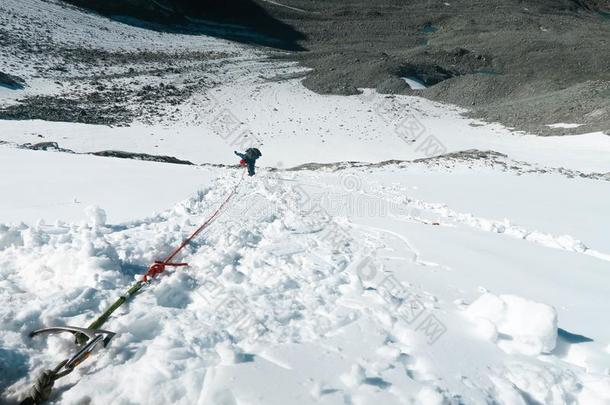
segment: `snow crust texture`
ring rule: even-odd
[[[531,285],[539,274],[536,256],[579,263],[597,272],[607,268],[607,261],[578,250],[553,248],[530,239],[496,232],[425,201],[397,200],[402,186],[383,182],[386,175],[404,170],[397,166],[373,170],[365,183],[353,183],[356,170],[322,173],[267,172],[241,183],[235,200],[212,226],[187,249],[183,259],[191,266],[166,272],[114,315],[105,327],[118,333],[108,348],[100,350],[76,372],[61,380],[51,403],[74,404],[88,399],[102,403],[261,403],[391,403],[449,404],[458,401],[470,404],[502,403],[605,404],[610,398],[608,370],[608,331],[582,321],[582,307],[568,308],[544,286]],[[107,224],[101,207],[86,207],[86,221],[3,225],[0,232],[2,348],[4,399],[17,399],[29,383],[30,370],[39,371],[74,352],[73,341],[63,335],[29,338],[28,331],[51,324],[86,325],[129,287],[151,262],[164,256],[219,205],[242,177],[239,171],[218,169],[218,177],[191,197],[153,216],[119,224]],[[494,258],[488,252],[505,250],[508,245],[520,250],[524,268],[506,274],[519,281],[480,287],[485,278],[470,274],[468,260],[492,271]],[[479,248],[454,254],[451,249],[429,248],[449,235],[452,245],[484,239]],[[597,299],[593,296],[576,295],[585,308]],[[546,304],[513,293],[537,296]],[[569,283],[572,276],[564,273],[562,283]],[[518,287],[521,282],[539,290]],[[340,195],[351,200],[338,203]]]

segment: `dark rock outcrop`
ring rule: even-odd
[[[193,165],[193,163],[189,161],[180,159],[170,156],[157,155],[153,155],[142,153],[127,152],[123,151],[109,150],[104,151],[88,153],[97,156],[120,158],[129,159],[148,161],[167,163],[189,165]]]
[[[195,34],[200,33],[221,37],[241,42],[250,43],[290,50],[299,50],[303,49],[298,43],[304,36],[289,25],[278,20],[269,15],[266,9],[252,0],[62,0],[79,7],[89,9],[110,17],[117,18],[122,22],[131,23],[135,22],[121,17],[130,17],[136,19],[155,23],[152,29],[174,31],[178,30]]]

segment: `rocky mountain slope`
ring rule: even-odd
[[[542,135],[575,134],[610,130],[610,7],[608,1],[592,0],[535,1],[531,0],[460,0],[443,2],[432,0],[401,2],[390,0],[370,1],[285,0],[280,2],[261,0],[235,0],[227,8],[224,2],[209,0],[202,2],[183,0],[131,0],[102,2],[97,0],[65,0],[69,3],[105,15],[119,22],[138,26],[144,24],[157,31],[208,35],[292,52],[281,56],[289,60],[295,60],[312,69],[303,83],[310,89],[321,94],[357,94],[364,88],[374,88],[383,93],[417,95],[467,108],[471,116]],[[20,43],[13,33],[0,29],[0,42],[30,53],[30,57],[52,52],[74,64],[103,59],[114,64],[140,58],[164,60],[165,55],[141,55],[138,51],[130,55],[102,54],[72,49],[69,56],[60,49],[44,47],[33,48],[27,41]],[[155,90],[177,100],[187,93],[170,88]],[[28,116],[27,110],[5,112],[4,117],[13,118]],[[195,61],[212,57],[194,53],[177,59]],[[426,88],[413,90],[403,78],[419,81]],[[569,128],[551,128],[548,123],[575,123]],[[80,105],[56,105],[60,109],[79,110]],[[47,101],[32,99],[32,104],[39,110]],[[121,90],[115,89],[110,101],[121,97]],[[97,100],[85,100],[87,104],[100,104]],[[126,112],[121,121],[132,119]],[[102,122],[93,117],[85,122]],[[102,110],[115,108],[105,105]]]
[[[308,37],[302,44],[309,50],[294,57],[315,70],[304,83],[312,90],[323,93],[353,94],[363,87],[371,87],[387,93],[416,94],[436,100],[456,104],[470,109],[475,116],[544,135],[558,133],[544,125],[548,121],[582,123],[571,133],[580,133],[610,129],[610,24],[608,1],[571,0],[554,1],[510,0],[432,0],[399,2],[392,0],[370,2],[365,0],[335,1],[285,0],[284,4],[295,8],[266,5],[272,15],[292,25]],[[416,77],[429,88],[423,90],[413,90],[402,80],[404,76]]]

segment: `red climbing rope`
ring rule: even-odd
[[[187,263],[177,263],[171,262],[184,248],[219,216],[224,208],[237,192],[239,186],[244,179],[245,171],[240,180],[222,203],[210,217],[162,261],[155,261],[141,279],[134,284],[107,309],[86,328],[80,328],[68,326],[45,328],[34,331],[29,335],[33,336],[43,333],[70,332],[75,335],[76,342],[82,346],[75,355],[61,362],[53,369],[43,371],[36,380],[29,394],[19,405],[27,405],[39,404],[49,399],[54,381],[70,373],[89,356],[94,348],[101,343],[105,348],[115,333],[100,329],[113,313],[133,295],[137,293],[147,282],[165,271],[167,266],[177,267],[182,266],[187,266]]]
[[[236,193],[239,185],[243,179],[243,174],[241,179],[223,202],[209,218],[186,239],[171,253],[162,261],[155,261],[153,265],[151,265],[146,274],[143,275],[142,282],[146,282],[164,272],[166,267],[177,267],[188,266],[188,263],[173,263],[172,260],[196,237],[216,219],[220,214],[222,210]]]

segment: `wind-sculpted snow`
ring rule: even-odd
[[[553,307],[543,304],[532,302],[516,296],[505,295],[500,297],[487,293],[480,297],[468,307],[466,314],[478,323],[478,328],[484,336],[492,341],[497,341],[499,333],[505,336],[503,349],[508,351],[529,354],[551,353],[556,346],[557,334],[557,313]]]
[[[384,178],[404,167],[379,167],[363,178],[355,168],[332,172],[264,171],[241,182],[237,196],[207,231],[187,248],[182,258],[190,267],[166,271],[113,316],[104,327],[118,333],[107,349],[101,349],[75,372],[60,381],[50,403],[69,404],[87,400],[103,403],[263,404],[354,403],[403,403],[440,404],[458,402],[473,404],[499,403],[604,404],[610,399],[607,350],[610,334],[589,320],[607,310],[608,263],[578,250],[550,249],[533,238],[508,238],[485,225],[491,222],[408,196],[410,191]],[[0,293],[1,342],[0,361],[4,370],[2,382],[5,400],[18,398],[29,382],[28,376],[71,354],[75,348],[69,337],[28,338],[28,331],[46,325],[86,325],[132,284],[151,262],[164,256],[219,205],[241,177],[239,170],[213,169],[219,175],[189,198],[157,214],[121,224],[108,223],[106,213],[98,207],[88,207],[85,221],[74,223],[3,225],[0,229],[0,268],[3,288]],[[132,165],[153,165],[133,160]],[[514,258],[502,257],[508,249]],[[573,300],[564,303],[568,291]]]
[[[350,282],[344,271],[350,257],[345,253],[333,258],[331,245],[317,243],[313,237],[328,218],[304,218],[289,209],[290,200],[277,202],[276,213],[260,217],[231,215],[221,219],[206,237],[188,250],[189,269],[165,276],[145,293],[138,296],[129,312],[117,318],[117,324],[124,332],[113,347],[95,367],[113,362],[112,368],[129,368],[131,373],[150,366],[141,362],[171,362],[173,368],[192,367],[204,368],[217,364],[218,357],[213,347],[230,342],[248,347],[256,342],[278,344],[310,340],[339,324],[351,321],[350,313],[336,313],[337,288]],[[36,295],[39,306],[28,305],[24,312],[3,313],[3,319],[12,321],[5,326],[21,334],[49,323],[63,323],[68,317],[72,323],[82,323],[91,318],[129,285],[135,275],[143,272],[147,265],[164,254],[184,237],[184,229],[188,229],[220,202],[234,177],[142,223],[115,228],[104,224],[104,214],[97,209],[89,209],[89,223],[61,226],[3,227],[2,269],[12,287],[4,291],[3,299],[25,299]],[[133,359],[125,348],[143,343],[147,359]],[[176,382],[165,378],[160,370],[148,372],[162,387],[167,390]],[[112,402],[130,382],[110,390],[97,399]],[[132,399],[142,403],[150,403],[149,393],[136,391]],[[194,393],[183,392],[177,399],[190,404]],[[317,244],[321,257],[312,256],[307,246]],[[242,198],[236,209],[247,209],[247,202]],[[77,389],[70,391],[65,400],[70,401],[71,395],[81,395]],[[60,354],[67,354],[71,345],[65,344]],[[249,189],[244,188],[242,196],[247,196]],[[259,192],[272,194],[263,187]],[[85,376],[84,389],[90,384]],[[94,384],[103,384],[104,376]],[[193,388],[201,389],[201,380]],[[196,352],[186,347],[198,346]],[[167,321],[176,324],[166,328]]]

